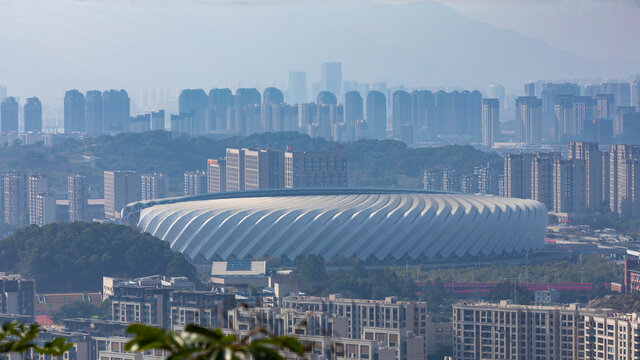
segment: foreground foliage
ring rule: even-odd
[[[68,342],[63,338],[56,338],[41,345],[37,345],[37,337],[41,334],[41,330],[40,326],[36,324],[32,324],[28,326],[14,322],[2,324],[0,331],[0,354],[17,353],[24,353],[31,350],[38,354],[48,355],[53,357],[62,355],[74,345]]]
[[[255,328],[242,337],[230,334],[225,334],[219,329],[209,329],[194,325],[188,325],[183,332],[179,333],[172,331],[168,331],[140,324],[135,324],[127,327],[127,332],[136,336],[125,345],[125,350],[135,352],[158,349],[165,350],[168,354],[167,360],[189,359],[200,360],[245,360],[249,359],[262,360],[284,360],[282,350],[302,356],[306,351],[298,340],[292,337],[278,337],[271,334],[264,328]]]
[[[102,285],[102,276],[137,277],[159,274],[174,276],[186,276],[197,283],[195,268],[179,253],[173,252],[166,243],[148,234],[140,234],[128,227],[119,225],[94,223],[53,223],[43,227],[31,226],[18,230],[6,239],[0,240],[0,272],[19,273],[27,278],[35,278],[39,292],[90,291],[100,290]]]

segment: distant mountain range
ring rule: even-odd
[[[609,77],[626,77],[639,71],[640,64],[617,58],[589,59],[555,48],[544,42],[511,31],[498,29],[471,19],[440,3],[418,2],[391,5],[362,0],[344,1],[221,1],[114,1],[110,2],[54,0],[50,2],[18,2],[6,7],[5,15],[0,15],[0,22],[18,18],[31,19],[27,21],[9,21],[11,36],[0,31],[0,48],[9,48],[11,56],[0,57],[0,72],[9,88],[37,95],[39,88],[47,87],[59,98],[63,89],[120,88],[135,90],[158,87],[173,88],[231,86],[283,86],[290,70],[308,70],[308,83],[319,80],[320,63],[327,61],[343,61],[343,80],[378,81],[409,86],[458,86],[484,89],[489,83],[500,83],[516,91],[528,80]]]

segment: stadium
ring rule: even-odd
[[[423,262],[483,256],[498,256],[518,253],[542,247],[547,223],[547,208],[541,203],[533,200],[415,190],[385,189],[284,189],[234,192],[136,202],[122,209],[122,222],[170,243],[171,248],[195,259],[217,260],[280,257],[292,259],[299,255],[317,254],[327,259],[335,255],[360,258],[376,262]]]

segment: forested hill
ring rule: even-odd
[[[103,170],[135,170],[141,173],[159,171],[169,175],[171,191],[177,195],[181,190],[183,172],[205,168],[207,158],[219,158],[224,156],[226,147],[253,147],[279,149],[283,150],[289,145],[296,151],[312,151],[331,150],[342,144],[348,155],[349,186],[420,188],[424,169],[452,167],[468,173],[473,167],[491,162],[501,168],[502,160],[497,154],[483,152],[470,146],[447,146],[435,148],[409,148],[404,143],[393,140],[363,140],[341,144],[293,132],[265,133],[248,136],[217,139],[206,137],[196,137],[176,136],[164,131],[153,131],[141,134],[130,133],[83,140],[69,140],[53,147],[45,147],[40,144],[25,146],[14,145],[0,149],[0,170],[15,169],[26,169],[43,172],[51,176],[54,187],[65,188],[67,175],[77,173],[87,175],[91,186],[101,192]]]
[[[59,292],[72,291],[99,291],[102,286],[102,276],[137,277],[152,275],[186,276],[196,283],[197,278],[195,269],[182,254],[172,251],[167,243],[147,234],[141,234],[126,226],[110,224],[90,223],[55,223],[39,227],[34,225],[18,230],[7,238],[0,241],[0,272],[19,273],[28,278],[35,278],[38,292],[55,291]]]

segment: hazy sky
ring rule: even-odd
[[[489,83],[501,83],[516,92],[527,79],[574,79],[587,77],[627,77],[640,72],[640,7],[636,1],[567,0],[441,1],[446,5],[410,3],[390,0],[374,4],[364,0],[86,0],[0,0],[0,83],[7,86],[10,94],[22,97],[38,96],[49,102],[59,101],[68,89],[77,88],[83,91],[94,89],[125,88],[132,94],[147,88],[227,87],[285,85],[289,70],[308,71],[308,84],[319,80],[320,63],[327,61],[343,61],[343,80],[385,81],[390,85],[485,88]]]
[[[598,57],[608,55],[640,60],[640,1],[636,0],[536,0],[532,1],[512,0],[482,0],[478,1],[466,0],[441,1],[452,7],[464,15],[500,28],[513,30],[525,35],[543,40],[556,47],[570,51],[583,56]]]

